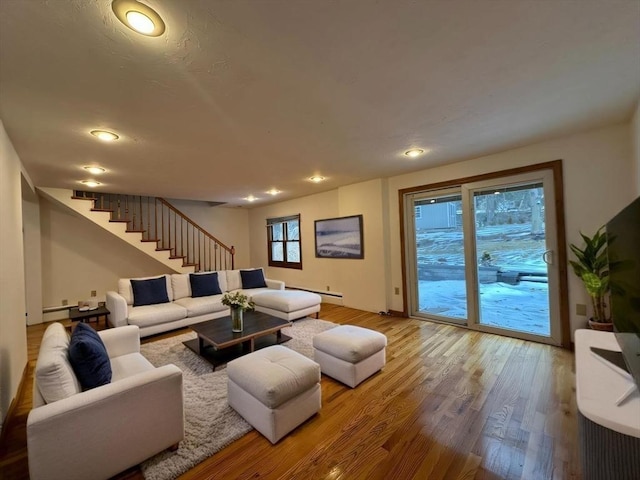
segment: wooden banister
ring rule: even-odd
[[[111,212],[111,222],[127,222],[127,231],[141,232],[143,242],[156,242],[157,251],[168,250],[171,258],[183,258],[183,266],[194,266],[196,271],[234,269],[235,247],[226,245],[166,200],[159,197],[76,191],[73,197],[93,200],[94,210]]]
[[[209,233],[203,228],[185,214],[180,211],[164,199],[160,197],[156,197],[156,200],[160,202],[179,215],[183,217],[183,218],[197,229],[204,233],[208,237],[230,253],[232,253],[233,247],[229,247],[225,245],[218,239],[214,236]]]

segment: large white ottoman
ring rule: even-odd
[[[323,373],[353,388],[378,371],[385,365],[385,348],[387,344],[387,337],[381,333],[361,327],[348,325],[342,325],[318,334],[313,338],[314,358],[319,364]]]
[[[257,311],[263,312],[289,321],[305,317],[315,313],[317,319],[317,314],[320,310],[321,301],[321,297],[315,293],[298,290],[279,290],[275,291],[268,291],[257,293],[251,297]]]
[[[228,383],[228,403],[235,410],[251,425],[274,444],[310,417],[317,413],[321,407],[320,367],[317,363],[294,351],[283,346],[276,345],[259,350],[227,363]]]

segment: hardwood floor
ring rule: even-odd
[[[359,479],[525,479],[579,479],[573,353],[559,348],[417,320],[384,316],[327,304],[322,307],[320,318],[342,324],[348,323],[381,331],[388,336],[387,363],[384,369],[353,390],[323,375],[322,382],[322,409],[319,413],[274,446],[254,430],[183,475],[182,479],[317,479],[336,480]],[[31,401],[30,388],[26,388],[8,432],[6,445],[0,458],[0,471],[3,478],[28,479],[25,424]],[[29,360],[29,383],[44,326],[28,327]],[[120,475],[117,479],[142,479],[140,471],[136,467]],[[162,338],[184,332],[182,330],[150,339]]]

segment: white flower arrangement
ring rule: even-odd
[[[239,308],[244,311],[249,310],[251,311],[254,310],[255,305],[253,301],[248,301],[248,297],[240,292],[233,293],[225,293],[222,298],[222,304],[229,307],[234,308]]]

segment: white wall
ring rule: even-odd
[[[250,266],[249,217],[248,209],[220,206],[210,206],[204,202],[170,199],[169,202],[220,241],[229,247],[234,246],[236,252],[234,261],[236,268],[246,268]]]
[[[634,167],[634,173],[633,178],[635,179],[636,195],[640,197],[640,99],[637,104],[636,109],[631,122],[631,136],[633,149]]]
[[[386,180],[378,179],[351,185],[327,192],[250,210],[251,256],[251,265],[264,267],[268,277],[285,281],[287,285],[321,291],[329,290],[342,294],[344,306],[376,312],[387,309],[386,291],[387,287],[387,278],[385,270],[385,233],[386,211],[385,205],[386,191]],[[315,257],[314,220],[363,214],[364,259],[332,259]],[[268,267],[266,219],[287,216],[296,214],[301,215],[302,270]]]
[[[27,361],[27,349],[25,319],[25,296],[22,223],[21,162],[0,120],[0,418],[3,422],[11,402],[15,396]]]
[[[107,290],[117,290],[117,282],[119,278],[148,276],[166,273],[173,273],[169,268],[86,219],[77,215],[65,207],[41,197],[40,202],[42,265],[43,307],[60,306],[64,298],[72,305],[91,296],[91,290],[96,290],[98,298],[103,301]]]
[[[24,269],[25,275],[27,324],[32,325],[42,323],[43,319],[42,306],[42,274],[40,217],[39,198],[37,194],[23,177],[22,182],[22,214],[24,237]]]
[[[251,266],[264,268],[267,277],[284,281],[287,285],[325,291],[328,285],[333,292],[343,292],[335,262],[341,260],[321,259],[315,258],[314,232],[314,220],[339,217],[338,198],[338,190],[333,190],[328,192],[312,195],[267,206],[251,209],[249,213]],[[300,231],[302,247],[301,257],[304,270],[268,267],[267,236],[266,219],[289,216],[300,214]],[[342,260],[351,264],[351,260]]]
[[[364,260],[317,259],[335,267],[338,271],[339,279],[344,295],[344,306],[377,312],[387,310],[387,302],[386,293],[389,289],[385,258],[389,252],[385,250],[388,245],[385,241],[386,236],[386,180],[377,179],[372,181],[342,187],[338,189],[339,212],[340,217],[363,214]]]
[[[390,223],[391,279],[392,286],[402,286],[400,247],[400,228],[398,190],[443,181],[521,166],[563,159],[565,206],[566,236],[568,243],[580,243],[579,230],[592,233],[635,197],[636,186],[631,174],[633,170],[632,150],[628,123],[607,127],[454,164],[390,178],[388,203]],[[586,326],[586,317],[575,316],[575,303],[589,304],[582,283],[570,272],[569,279],[569,297],[571,326],[572,330]],[[402,296],[391,295],[391,309],[402,310]]]

